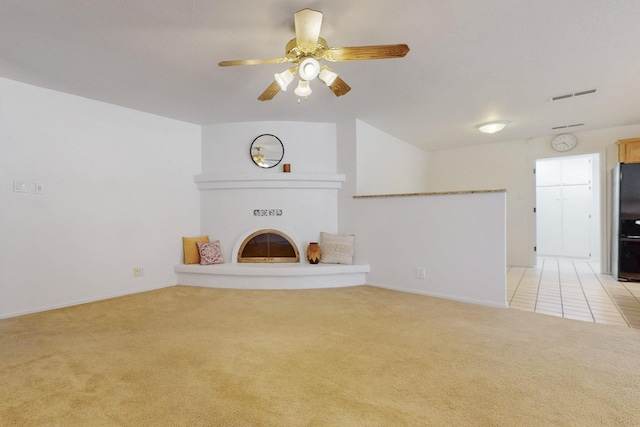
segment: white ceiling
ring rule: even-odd
[[[285,0],[1,0],[0,5],[0,76],[198,124],[271,120],[330,122],[357,118],[410,143],[431,150],[640,123],[640,0],[310,0],[306,2]],[[313,95],[299,104],[292,90],[279,93],[273,101],[261,102],[256,99],[273,80],[273,74],[287,69],[284,64],[221,68],[216,65],[221,60],[283,57],[286,43],[294,36],[293,13],[308,6],[325,13],[321,34],[333,47],[405,43],[412,49],[405,58],[330,64],[353,89],[339,99],[318,81],[312,82]],[[496,135],[479,134],[474,125],[496,119],[511,120],[511,125]],[[596,88],[596,94],[551,102],[549,97]],[[551,127],[577,123],[584,126],[559,131]]]

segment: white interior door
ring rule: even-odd
[[[554,256],[562,256],[562,198],[561,187],[557,186],[537,187],[536,195],[537,199],[537,251],[539,255]]]
[[[590,232],[591,190],[589,185],[570,185],[562,187],[562,256],[574,258],[586,258],[590,257]]]

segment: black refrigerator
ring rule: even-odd
[[[612,181],[613,185],[612,196],[612,205],[613,209],[612,222],[613,227],[611,252],[612,256],[611,265],[612,275],[622,281],[640,281],[640,163],[619,163],[613,170]]]

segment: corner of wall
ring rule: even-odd
[[[348,215],[351,210],[353,202],[353,196],[356,195],[357,182],[356,131],[356,121],[344,121],[336,123],[337,157],[337,166],[339,172],[345,174],[346,179],[338,193],[338,229],[342,231],[347,232],[354,227],[352,215]]]

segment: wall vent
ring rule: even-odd
[[[568,94],[564,95],[561,95],[552,97],[551,100],[551,101],[555,101],[563,99],[570,98],[574,96],[573,94]]]
[[[560,95],[551,97],[550,100],[552,101],[556,101],[564,99],[591,94],[595,93],[597,89],[589,89],[591,90],[586,90],[573,93]]]
[[[550,129],[555,130],[569,128],[584,126],[584,123],[577,123],[575,124],[565,125],[553,127]]]
[[[577,92],[573,94],[575,98],[575,96],[580,96],[585,95],[592,94],[596,92],[596,89],[592,89],[590,90],[583,91],[581,92]]]

